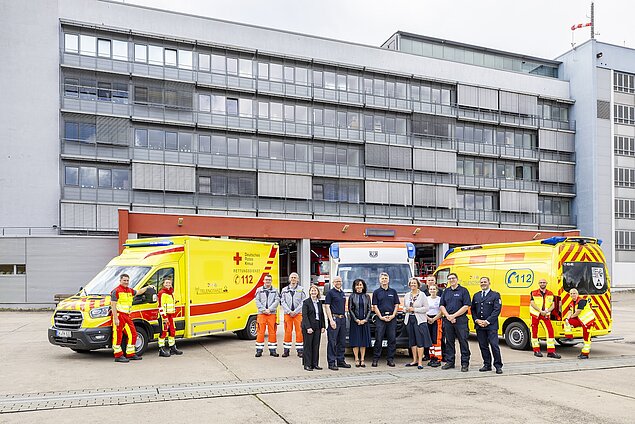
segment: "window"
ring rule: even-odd
[[[22,275],[26,274],[26,265],[24,264],[0,264],[0,276],[17,275]]]
[[[147,63],[147,45],[135,44],[134,49],[135,58],[135,62]]]
[[[199,192],[217,195],[246,196],[256,196],[256,181],[255,174],[250,174],[237,172],[221,173],[214,172],[209,175],[202,175],[198,177]]]
[[[227,74],[232,75],[238,75],[238,60],[235,58],[228,57],[227,60]]]
[[[635,125],[635,109],[633,106],[629,106],[616,104],[614,106],[614,121],[617,123]]]
[[[178,67],[182,69],[186,69],[189,70],[193,69],[193,54],[191,51],[183,50],[179,50],[178,53]]]
[[[149,138],[149,148],[156,150],[164,150],[164,131],[160,130],[148,130]]]
[[[88,123],[79,123],[79,136],[78,140],[84,142],[91,143],[95,143],[96,139],[96,125]]]
[[[258,67],[257,69],[258,75],[258,79],[262,79],[265,80],[269,79],[269,65],[266,63],[258,63]]]
[[[178,150],[182,152],[191,152],[192,150],[192,139],[193,137],[191,133],[179,132],[178,135]]]
[[[77,167],[66,166],[65,169],[65,185],[72,186],[78,186],[79,184],[79,168]]]
[[[92,56],[96,56],[96,37],[92,36],[84,35],[80,35],[80,54],[85,55]]]
[[[617,250],[635,250],[635,231],[627,231],[619,230],[615,232],[615,240],[616,240],[615,244]]]
[[[245,77],[250,78],[253,76],[253,68],[252,61],[248,59],[239,59],[239,74],[241,77]]]
[[[98,172],[98,184],[99,188],[111,188],[112,186],[112,171],[109,169],[99,169]]]
[[[111,56],[111,42],[110,40],[102,39],[98,39],[97,42],[97,55],[100,57],[110,58]]]
[[[211,110],[211,96],[209,95],[199,94],[199,111],[206,112],[210,112]]]
[[[163,61],[164,57],[163,56],[163,47],[151,45],[149,45],[148,48],[148,62],[149,64],[162,66],[164,62]]]
[[[313,184],[313,200],[336,201],[355,203],[359,203],[361,200],[361,182],[341,179],[315,178]]]
[[[64,136],[65,140],[72,140],[74,141],[79,140],[79,124],[74,122],[65,122],[65,124],[64,129],[65,127]]]
[[[615,186],[631,188],[635,187],[635,169],[621,168],[614,168],[614,174]]]
[[[238,114],[238,99],[234,98],[227,98],[226,101],[226,112],[228,116],[237,116]]]
[[[614,136],[614,146],[615,154],[629,156],[635,156],[635,138],[631,137],[621,136]]]
[[[226,100],[224,96],[218,95],[213,95],[212,98],[212,112],[215,113],[225,114],[226,108],[225,109],[226,104]]]
[[[116,40],[112,40],[112,58],[114,59],[128,61],[128,43],[125,41]]]
[[[79,53],[79,38],[77,34],[65,34],[64,38],[64,42],[65,52],[70,53]]]
[[[294,68],[290,66],[284,66],[284,72],[283,76],[284,78],[284,82],[289,83],[293,83],[295,82],[294,73]]]
[[[165,149],[168,150],[178,150],[178,136],[176,132],[166,132],[165,135]]]
[[[79,183],[80,187],[85,188],[97,188],[97,169],[93,167],[80,167],[79,178]]]
[[[177,67],[177,51],[172,49],[167,49],[167,47],[164,51],[165,55],[164,54],[165,62],[165,66]]]
[[[111,83],[102,82],[98,82],[98,87],[97,94],[98,100],[110,102],[112,98],[111,85]]]
[[[147,130],[143,129],[135,129],[135,141],[134,143],[135,147],[144,147],[144,148],[148,146],[148,134]]]
[[[78,83],[79,85],[79,80],[75,78],[65,78],[64,83],[64,93],[65,97],[72,97],[76,98],[79,97],[79,90]]]
[[[129,180],[129,171],[120,169],[112,169],[112,189],[130,189]]]
[[[212,54],[211,57],[211,67],[213,72],[218,73],[226,73],[226,60],[225,56],[218,55],[216,54]]]
[[[498,198],[497,194],[488,192],[470,191],[463,191],[459,190],[457,193],[457,208],[459,209],[485,211],[496,211],[499,209]]]
[[[199,53],[198,58],[198,68],[200,71],[204,71],[209,72],[211,68],[211,58],[209,54],[205,54]]]
[[[634,75],[618,72],[614,72],[614,90],[616,91],[630,93],[635,93],[635,86]]]
[[[283,81],[283,69],[282,65],[273,63],[269,65],[270,80],[275,81],[279,81],[279,82]]]
[[[245,99],[241,98],[238,102],[239,110],[239,114],[240,116],[249,117],[253,116],[253,103],[251,99]]]
[[[199,135],[199,144],[198,151],[202,153],[210,153],[211,151],[211,136],[205,135]]]

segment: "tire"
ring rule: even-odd
[[[71,350],[77,353],[83,354],[87,354],[91,352],[91,350],[85,349],[81,349],[71,348]]]
[[[135,325],[137,333],[137,338],[135,346],[137,356],[141,356],[144,354],[148,347],[149,342],[149,338],[147,330],[143,326],[139,325]],[[121,344],[121,347],[125,355],[128,340],[124,339]]]
[[[580,343],[581,343],[581,341],[573,339],[561,338],[556,339],[556,340],[559,345],[563,347],[572,347]]]
[[[515,350],[527,350],[530,345],[530,336],[529,331],[527,327],[524,323],[515,321],[511,323],[506,327],[505,332],[505,339],[507,346]]]
[[[248,320],[244,329],[236,332],[237,336],[241,339],[246,340],[255,340],[257,333],[257,316],[251,316]]]

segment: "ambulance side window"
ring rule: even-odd
[[[164,268],[156,271],[149,279],[144,286],[150,286],[154,287],[156,294],[163,286],[163,281],[164,277],[168,276],[172,278],[173,283],[174,285],[174,268]],[[144,303],[153,303],[153,300],[148,297]]]

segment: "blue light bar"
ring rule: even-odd
[[[444,257],[444,259],[450,254],[454,251],[454,248],[450,248],[445,252]]]
[[[602,239],[597,239],[597,242],[599,246],[601,246],[603,242]]]
[[[559,243],[564,242],[567,238],[563,236],[555,236],[548,238],[541,241],[541,244],[554,245],[558,244]]]
[[[406,243],[407,246],[408,256],[410,259],[414,259],[415,257],[416,249],[413,243]]]
[[[166,240],[164,241],[142,242],[134,243],[136,242],[128,243],[124,243],[123,246],[128,247],[156,247],[169,246],[174,244],[174,242],[172,241]]]
[[[339,243],[332,243],[329,249],[330,255],[332,258],[337,259],[339,258]]]

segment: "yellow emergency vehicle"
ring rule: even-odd
[[[256,289],[263,285],[265,275],[272,274],[274,287],[278,287],[278,245],[271,243],[186,236],[178,237],[137,239],[127,241],[121,255],[111,260],[105,268],[75,295],[60,302],[55,310],[48,333],[50,343],[82,352],[111,346],[112,332],[112,316],[110,308],[110,293],[119,283],[119,277],[123,272],[130,276],[130,287],[136,289],[149,285],[154,287],[134,299],[131,317],[138,333],[136,348],[138,354],[142,354],[147,348],[149,342],[158,339],[159,332],[157,294],[164,276],[172,276],[176,306],[176,337],[189,338],[224,332],[234,332],[242,339],[255,339],[257,310],[254,299]]]
[[[479,280],[484,276],[490,277],[491,288],[501,294],[502,308],[499,320],[499,334],[504,335],[507,345],[514,349],[525,349],[529,347],[531,322],[530,305],[530,292],[538,288],[538,281],[543,278],[548,282],[547,289],[554,293],[556,305],[551,316],[556,340],[561,344],[569,344],[565,338],[564,324],[562,320],[571,304],[569,289],[577,288],[581,296],[589,301],[596,318],[592,336],[608,335],[612,328],[612,319],[610,283],[605,257],[600,247],[601,241],[585,237],[552,237],[544,240],[459,247],[447,251],[444,259],[435,272],[438,282],[446,283],[449,272],[457,273],[461,285],[467,288],[472,296],[480,289]],[[546,335],[543,326],[539,326],[539,339],[545,339]],[[577,328],[573,337],[582,337],[582,330]],[[469,328],[474,331],[472,319]]]

